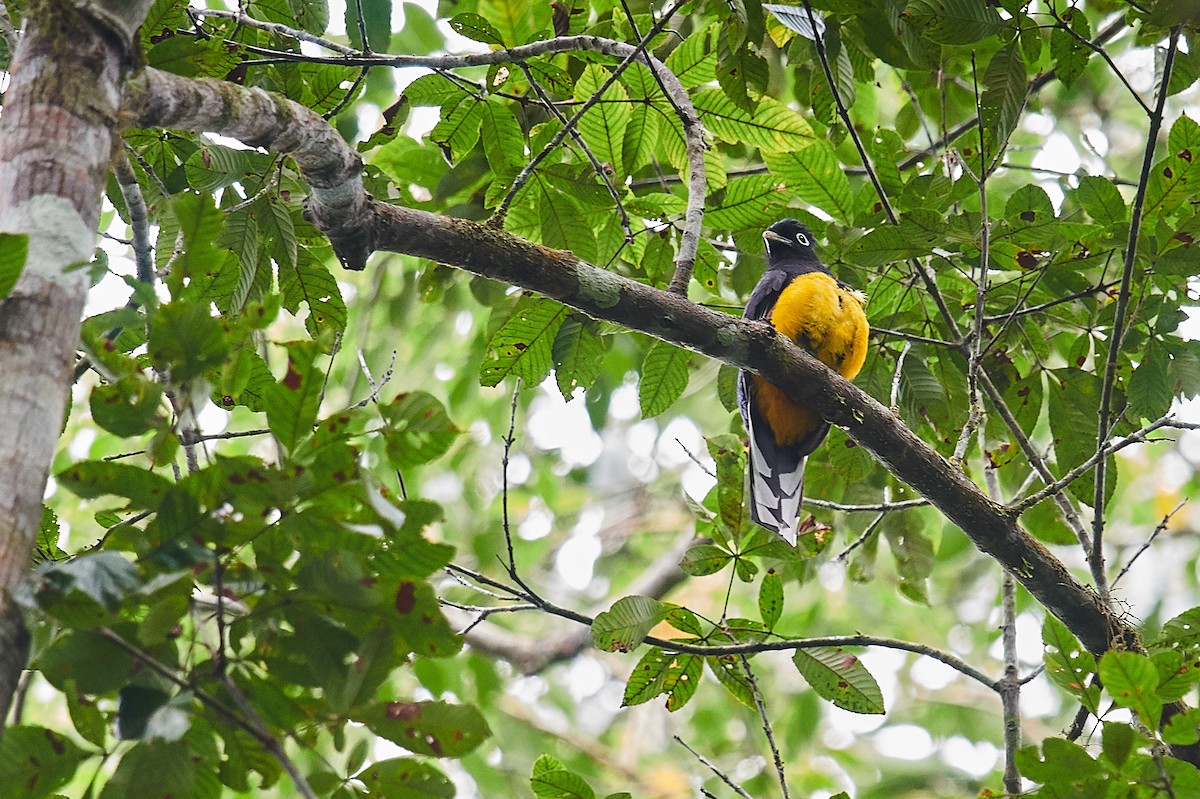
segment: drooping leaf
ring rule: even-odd
[[[28,248],[28,236],[24,234],[0,233],[0,301],[10,294],[25,266]]]
[[[415,753],[435,757],[460,757],[471,752],[492,734],[484,717],[476,707],[439,701],[390,701],[373,703],[358,715],[358,719],[375,733]]]
[[[651,347],[642,365],[641,377],[638,388],[639,402],[643,418],[650,418],[664,412],[680,397],[687,386],[689,379],[688,364],[692,355],[687,351],[666,342],[655,342]]]
[[[852,712],[866,714],[881,714],[885,713],[882,694],[878,685],[858,657],[840,648],[822,647],[798,650],[792,658],[797,668],[817,694],[839,707]]]
[[[510,375],[521,378],[527,387],[538,385],[547,377],[553,364],[553,344],[561,326],[568,313],[567,308],[561,304],[545,298],[526,296],[519,301],[510,315],[491,338],[488,348],[489,353],[480,368],[480,383],[485,386],[495,386]]]
[[[592,640],[597,647],[605,651],[627,652],[637,647],[653,627],[664,619],[673,606],[645,596],[629,596],[618,600],[610,609],[597,615],[591,627]]]

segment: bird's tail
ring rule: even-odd
[[[794,547],[797,541],[804,484],[806,457],[799,454],[796,447],[775,447],[769,432],[763,444],[770,452],[764,451],[752,426],[748,431],[750,444],[749,460],[750,474],[750,512],[754,521],[777,534]]]

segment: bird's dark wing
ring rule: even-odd
[[[793,277],[786,270],[770,268],[764,274],[753,290],[748,300],[743,316],[748,319],[760,320],[769,318],[776,301],[783,289]]]

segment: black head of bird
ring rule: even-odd
[[[769,260],[773,262],[785,260],[800,260],[815,259],[814,236],[807,226],[795,219],[787,218],[773,224],[764,231],[763,238]]]

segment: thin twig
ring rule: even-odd
[[[1160,533],[1165,531],[1172,517],[1187,504],[1186,498],[1177,504],[1170,512],[1165,515],[1147,539],[1131,557],[1112,581],[1111,585],[1114,589],[1118,583],[1130,569],[1136,561],[1153,543]]]
[[[370,54],[315,35],[303,30],[278,23],[255,19],[248,16],[240,10],[232,11],[220,9],[188,7],[186,10],[189,15],[195,17],[218,17],[234,20],[238,25],[262,30],[313,44],[340,55],[358,57]],[[364,35],[364,48],[366,45],[366,40]]]
[[[1110,432],[1110,418],[1113,392],[1129,307],[1130,294],[1145,199],[1160,130],[1181,28],[1177,26],[1171,30],[1155,109],[1151,115],[1142,167],[1132,208],[1129,233],[1105,371],[1101,389],[1097,430],[1097,448],[1103,450]],[[1107,461],[1102,458],[1096,465],[1091,550],[1089,566],[1098,591],[1103,599],[1109,599],[1103,549],[1106,472]]]
[[[741,655],[740,659],[746,675],[765,736],[771,751],[783,799],[789,799],[789,794],[784,764],[778,747],[776,743],[770,722],[758,684],[746,655]]]
[[[1122,449],[1133,444],[1145,442],[1149,434],[1168,425],[1172,417],[1168,415],[1116,442],[1111,441],[1086,460],[1066,473],[1063,477],[1048,484],[1038,491],[1019,501],[1010,504],[1009,511],[1016,515],[1020,515],[1049,496],[1057,493],[1109,456]]]
[[[254,720],[249,720],[214,696],[196,686],[192,681],[178,675],[174,669],[162,663],[109,628],[99,627],[97,633],[117,646],[142,664],[180,689],[189,691],[204,705],[250,736],[266,749],[292,778],[297,789],[305,799],[317,799],[315,794],[300,771],[287,755],[277,740],[258,720],[256,715],[247,714]],[[235,700],[245,701],[245,696],[227,679],[225,685]]]
[[[754,799],[745,790],[735,783],[725,774],[712,763],[690,746],[679,735],[673,735],[673,739],[690,752],[701,764],[705,766],[743,799]]]
[[[519,66],[545,108],[557,119],[564,129],[568,129],[572,138],[588,159],[596,173],[603,183],[611,198],[617,211],[627,243],[632,243],[633,235],[629,217],[624,207],[622,200],[603,165],[587,144],[576,126],[568,127],[566,118],[547,95],[541,85],[536,80],[526,63],[522,62]]]

